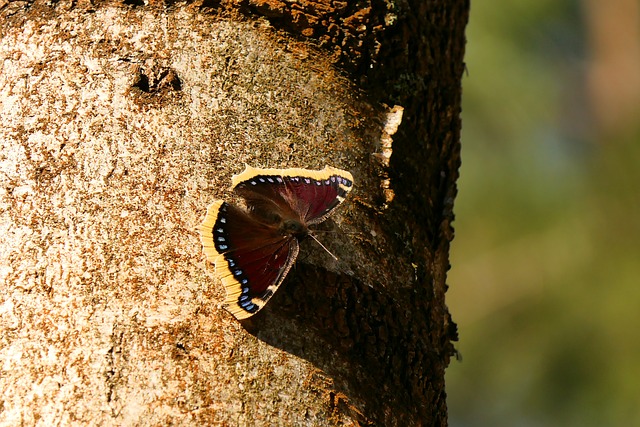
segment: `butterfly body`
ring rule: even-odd
[[[260,169],[248,167],[242,173],[231,178],[234,191],[246,200],[246,210],[219,200],[210,205],[204,221],[199,229],[205,253],[208,259],[216,265],[216,272],[227,289],[226,308],[239,319],[247,318],[260,310],[281,284],[298,255],[300,241],[310,234],[309,226],[324,221],[344,199],[353,186],[353,178],[349,172],[329,167],[319,171],[303,169]]]

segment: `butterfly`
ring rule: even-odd
[[[343,202],[353,186],[353,177],[349,172],[328,166],[321,170],[310,170],[298,168],[286,169],[261,169],[248,166],[243,172],[232,177],[232,189],[245,200],[246,210],[218,199],[208,206],[206,217],[199,228],[203,248],[208,260],[215,264],[216,275],[220,278],[227,291],[225,306],[238,320],[250,317],[262,309],[281,284],[295,261],[299,251],[299,242],[310,234],[309,226],[323,222]]]

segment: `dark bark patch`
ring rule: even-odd
[[[384,289],[384,284],[366,285],[351,277],[339,275],[301,262],[292,273],[288,282],[263,311],[246,324],[251,333],[267,343],[310,361],[333,379],[334,399],[329,403],[331,411],[342,410],[366,425],[430,425],[433,415],[429,411],[427,402],[435,400],[442,406],[442,413],[446,413],[445,404],[442,365],[455,351],[450,342],[440,342],[440,334],[430,325],[431,313],[425,299],[407,297],[396,298]],[[350,404],[341,404],[337,396],[348,396]]]

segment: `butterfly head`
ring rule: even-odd
[[[286,219],[281,222],[280,228],[281,234],[289,236],[293,236],[300,240],[307,236],[310,233],[306,225],[295,219]]]

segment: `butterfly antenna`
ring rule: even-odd
[[[313,234],[309,234],[309,236],[313,238],[323,249],[337,261],[339,259],[325,247]]]
[[[313,230],[314,234],[323,233],[337,233],[337,231],[335,230],[319,230],[315,229]],[[363,235],[366,233],[360,232],[350,232],[340,231],[341,234],[352,235]]]

